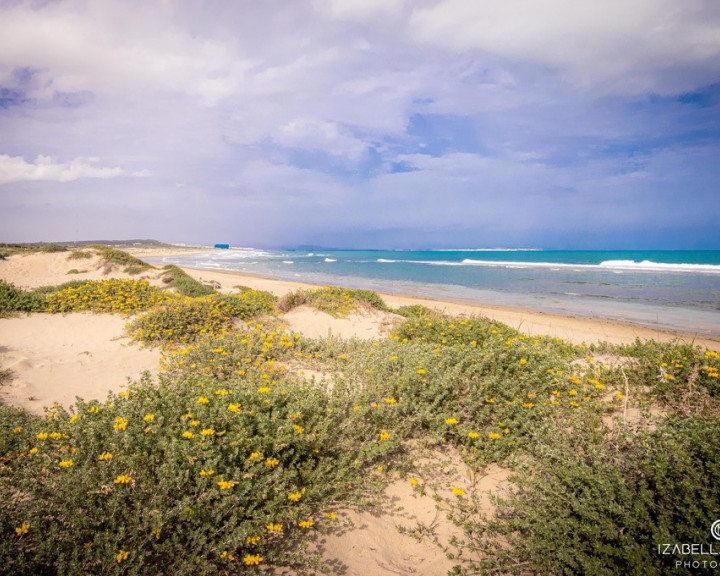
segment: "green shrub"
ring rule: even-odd
[[[442,315],[437,312],[426,307],[427,306],[419,305],[408,305],[399,307],[393,310],[393,312],[404,317],[409,319],[432,318],[441,319]]]
[[[102,258],[108,263],[127,266],[138,266],[144,269],[150,268],[151,266],[143,261],[133,256],[122,250],[110,246],[102,245],[94,245],[92,248],[97,251]]]
[[[715,480],[720,472],[720,425],[719,421],[693,417],[663,421],[655,431],[625,432],[607,438],[601,443],[588,442],[588,437],[558,432],[555,440],[536,445],[532,461],[516,479],[513,493],[506,499],[497,499],[500,506],[497,518],[477,526],[470,522],[465,525],[470,534],[484,534],[485,538],[472,544],[487,556],[479,567],[493,573],[533,572],[547,574],[693,574],[692,570],[674,566],[676,560],[716,560],[709,555],[688,557],[658,554],[659,544],[710,543],[709,527],[716,521],[720,499],[720,487]]]
[[[12,284],[0,279],[0,317],[5,317],[16,312],[39,312],[45,310],[45,298],[41,294],[31,291],[25,291],[16,287]]]
[[[381,439],[375,426],[353,426],[345,417],[347,406],[332,404],[323,389],[302,384],[266,386],[259,372],[252,372],[239,384],[186,378],[173,383],[162,377],[157,384],[146,379],[103,404],[78,402],[74,416],[57,408],[49,418],[31,418],[0,408],[0,497],[3,503],[0,513],[0,561],[6,574],[152,573],[257,573],[253,564],[308,566],[309,558],[301,544],[309,532],[333,525],[332,512],[340,502],[358,501],[372,485],[374,475],[361,473],[371,464],[397,450],[397,442]]]
[[[316,289],[304,290],[306,301],[318,309],[331,315],[341,317],[345,316],[349,313],[354,310],[365,308],[374,308],[380,310],[388,310],[387,306],[379,295],[373,291],[368,290],[341,288],[343,287],[328,286]],[[298,294],[290,298],[297,301],[300,297]]]
[[[69,249],[67,247],[56,243],[49,243],[41,246],[40,249],[41,252],[50,253],[61,252],[65,252]]]
[[[0,386],[9,381],[12,380],[13,376],[13,371],[10,369],[0,369]]]
[[[162,279],[168,286],[176,289],[182,295],[194,297],[205,296],[216,292],[212,287],[201,283],[190,276],[177,266],[173,265],[168,265],[163,268],[167,271],[163,274]]]
[[[93,257],[94,253],[88,250],[82,250],[76,249],[71,252],[68,256],[68,260],[76,260],[89,259]]]

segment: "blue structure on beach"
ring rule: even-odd
[[[216,244],[213,246],[217,249],[229,249],[229,244]]]

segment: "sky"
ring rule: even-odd
[[[176,243],[265,247],[413,248],[720,249],[720,3],[715,0],[121,0],[0,0],[0,242],[150,239]]]

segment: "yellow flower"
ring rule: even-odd
[[[189,424],[190,426],[195,427],[199,426],[200,422],[199,420],[191,420]]]
[[[491,404],[495,403],[495,402],[494,398],[486,398],[484,403]]]
[[[288,496],[288,500],[295,502],[298,502],[302,497],[305,492],[305,488],[304,487],[301,491],[297,491],[293,493],[289,493]]]
[[[79,415],[75,414],[69,420],[70,423],[74,423],[79,419]]]
[[[29,523],[24,521],[20,527],[15,527],[15,531],[18,536],[25,534],[29,531],[30,525]]]
[[[215,434],[215,430],[211,428],[207,428],[209,429],[204,429],[199,433],[203,436],[211,436]]]
[[[202,404],[207,404],[209,403],[209,399],[205,397],[200,397],[197,399],[197,403]]]
[[[416,370],[417,374],[422,375],[426,374],[426,370],[424,368],[420,368]]]
[[[115,478],[114,483],[117,484],[128,484],[132,480],[131,476],[127,475],[119,475]]]
[[[221,491],[222,490],[232,489],[237,484],[233,481],[218,481],[218,485]]]
[[[31,454],[36,454],[38,452],[38,448],[36,447],[34,447],[29,450],[30,455]]]
[[[415,486],[419,484],[419,480],[413,477],[410,477],[409,480],[412,486]]]
[[[445,423],[448,425],[455,425],[459,423],[460,422],[456,419],[452,417],[447,419],[446,418]]]
[[[278,523],[271,523],[267,525],[267,530],[272,533],[275,532],[281,532],[283,527],[282,524]]]
[[[393,405],[397,403],[397,401],[395,398],[391,397],[386,397],[384,400],[386,404]]]
[[[331,520],[336,520],[337,518],[337,516],[335,512],[331,511],[332,512],[328,512],[324,513],[324,516]]]
[[[104,461],[108,461],[112,458],[112,454],[109,452],[105,452],[98,457],[99,460]]]
[[[304,529],[308,529],[312,527],[314,524],[314,520],[311,518],[308,519],[303,521],[298,522],[298,526]]]
[[[100,410],[99,407],[95,406],[91,406],[89,410],[92,413],[99,413]]]
[[[675,378],[672,374],[666,373],[662,375],[666,380],[671,381],[675,380]]]
[[[242,408],[240,403],[233,403],[228,406],[228,410],[234,413],[238,413],[242,411]]]
[[[381,441],[385,441],[390,439],[391,435],[387,430],[384,429],[380,432],[379,437],[379,438]]]
[[[69,468],[73,466],[73,460],[71,459],[67,459],[69,460],[62,460],[59,462],[59,466],[63,468]]]
[[[262,457],[262,453],[258,451],[255,451],[251,453],[248,459],[250,460],[254,460]]]
[[[259,555],[253,555],[249,554],[244,557],[243,561],[247,566],[258,565],[263,562],[263,557]]]
[[[56,432],[53,432],[49,434],[49,437],[56,440],[62,438],[62,436],[60,433]]]
[[[153,414],[146,414],[143,419],[143,420],[147,422],[154,421],[155,419],[155,415]]]
[[[476,439],[480,436],[479,435],[477,432],[471,431],[472,432],[468,432],[468,437],[472,439]]]
[[[124,550],[125,549],[121,549],[116,556],[116,559],[118,563],[120,563],[127,559],[129,556],[129,552]]]
[[[113,428],[117,431],[125,430],[129,421],[125,418],[121,417],[117,417],[114,422]]]
[[[267,458],[265,462],[266,466],[271,469],[275,467],[279,464],[279,460],[275,458]]]
[[[253,536],[250,536],[246,537],[246,544],[252,545],[256,544],[261,541],[261,536],[257,535]]]
[[[204,477],[208,477],[214,475],[215,471],[213,469],[207,470],[202,469],[200,472],[200,475]]]
[[[304,432],[304,428],[303,427],[298,425],[294,425],[293,427],[294,431],[298,434],[302,434]]]
[[[488,434],[488,438],[491,439],[497,439],[501,437],[501,434],[492,432]]]
[[[568,394],[570,395],[568,396],[573,396],[577,395],[577,391],[575,389],[571,389]]]
[[[456,486],[453,486],[452,489],[453,494],[457,496],[458,497],[464,496],[465,495],[465,491],[462,489]]]
[[[18,433],[22,432],[23,427],[15,427],[17,428],[13,428],[12,431],[14,433]]]
[[[268,387],[262,387],[258,388],[258,393],[261,394],[266,394],[270,393],[271,389]]]
[[[183,438],[190,439],[194,437],[194,435],[192,432],[188,431],[184,431],[182,434],[182,436]]]

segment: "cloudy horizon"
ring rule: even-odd
[[[577,249],[720,249],[720,4],[709,0],[576,1],[572,0],[354,0],[126,2],[78,0],[0,0],[0,242],[151,238],[167,242],[275,247],[314,245],[349,248],[510,247]]]

